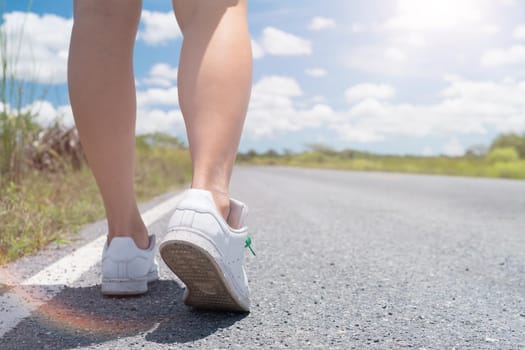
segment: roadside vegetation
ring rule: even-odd
[[[22,170],[16,177],[16,181],[9,178],[8,174],[0,177],[0,226],[2,231],[0,237],[0,265],[35,251],[52,242],[59,244],[66,243],[75,238],[75,233],[84,225],[104,218],[103,204],[94,179],[85,161],[74,129],[67,129],[57,125],[49,128],[42,128],[40,132],[42,142],[35,142],[39,146],[25,148]],[[189,181],[191,173],[191,164],[188,150],[176,138],[161,134],[138,135],[136,142],[137,162],[135,177],[135,188],[138,200],[142,202],[167,191],[176,189]]]
[[[86,162],[78,136],[75,128],[67,128],[57,121],[51,125],[41,125],[37,122],[38,108],[31,107],[36,100],[44,99],[47,91],[36,83],[36,77],[19,76],[17,66],[23,41],[24,27],[20,28],[16,40],[0,25],[0,265],[35,251],[52,242],[59,244],[75,239],[74,233],[85,224],[104,218],[103,204],[95,182]],[[190,180],[191,164],[188,150],[176,137],[157,133],[138,136],[136,140],[136,160],[135,185],[138,201],[146,201],[154,196],[179,187]],[[4,2],[0,0],[0,19]]]
[[[337,151],[325,145],[319,144],[308,145],[308,150],[296,153],[289,151],[278,152],[272,149],[262,154],[252,150],[238,155],[239,164],[292,166],[370,171],[379,171],[469,176],[517,179],[525,179],[525,134],[508,133],[498,136],[489,146],[477,145],[470,148],[463,157],[453,157],[441,155],[429,157],[413,156],[381,155],[349,149]]]
[[[74,233],[83,225],[104,218],[103,202],[82,151],[82,147],[75,128],[68,128],[58,122],[50,125],[40,125],[37,121],[38,111],[30,107],[35,100],[44,99],[46,92],[37,86],[31,78],[17,76],[17,63],[23,36],[23,27],[20,31],[20,38],[11,43],[0,25],[0,265],[36,251],[49,243],[61,244],[75,239]],[[325,145],[309,145],[307,151],[296,153],[285,151],[280,153],[273,150],[262,153],[251,151],[239,154],[237,163],[256,165],[278,165],[375,171],[386,171],[525,179],[525,135],[507,134],[497,137],[489,147],[479,146],[472,147],[464,157],[453,158],[444,156],[426,157],[378,155],[354,150],[336,151]],[[161,133],[141,135],[136,138],[136,157],[135,190],[139,201],[146,201],[154,196],[179,187],[190,180],[191,166],[189,151],[176,137]],[[0,0],[0,17],[2,4]]]

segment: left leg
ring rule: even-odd
[[[141,12],[141,0],[76,0],[68,70],[69,90],[75,121],[88,162],[102,195],[108,223],[108,241],[117,236],[131,236],[139,248],[146,248],[149,244],[147,230],[141,218],[136,202],[133,185],[134,169],[136,101],[132,59],[134,43]]]

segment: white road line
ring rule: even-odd
[[[0,339],[6,333],[17,325],[20,321],[29,316],[32,310],[37,308],[29,304],[28,305],[20,295],[13,292],[5,293],[0,297]]]
[[[66,286],[72,284],[99,261],[106,237],[103,235],[94,240],[45,268],[31,277],[20,283],[20,286],[15,286],[12,291],[0,295],[0,337],[13,328],[33,311],[60,292]],[[172,197],[147,211],[141,215],[145,224],[149,226],[174,209],[181,195]],[[47,288],[43,292],[41,286],[55,286],[55,288]]]

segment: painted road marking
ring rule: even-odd
[[[13,328],[33,311],[59,293],[65,286],[73,284],[77,280],[100,260],[106,237],[103,235],[60,259],[24,281],[18,286],[0,296],[0,337]],[[172,211],[180,199],[180,195],[172,197],[143,213],[142,217],[146,226],[149,226]]]

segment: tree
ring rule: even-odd
[[[491,145],[490,148],[491,151],[498,148],[504,148],[511,147],[515,149],[518,153],[520,158],[525,158],[525,132],[521,136],[515,133],[505,133],[507,134],[502,134],[497,137],[494,140]]]
[[[182,149],[185,148],[184,142],[180,140],[175,136],[166,133],[160,132],[155,132],[153,133],[144,134],[136,136],[136,141],[137,145],[145,148],[154,147],[170,147]]]
[[[279,153],[273,149],[271,149],[267,150],[264,154],[263,152],[263,156],[273,158],[279,157]]]
[[[309,143],[305,145],[310,151],[315,152],[326,155],[335,155],[337,152],[330,146],[320,143]]]
[[[482,144],[478,144],[476,145],[470,146],[467,150],[465,154],[466,157],[483,157],[487,155],[488,153],[488,148],[486,145]]]

